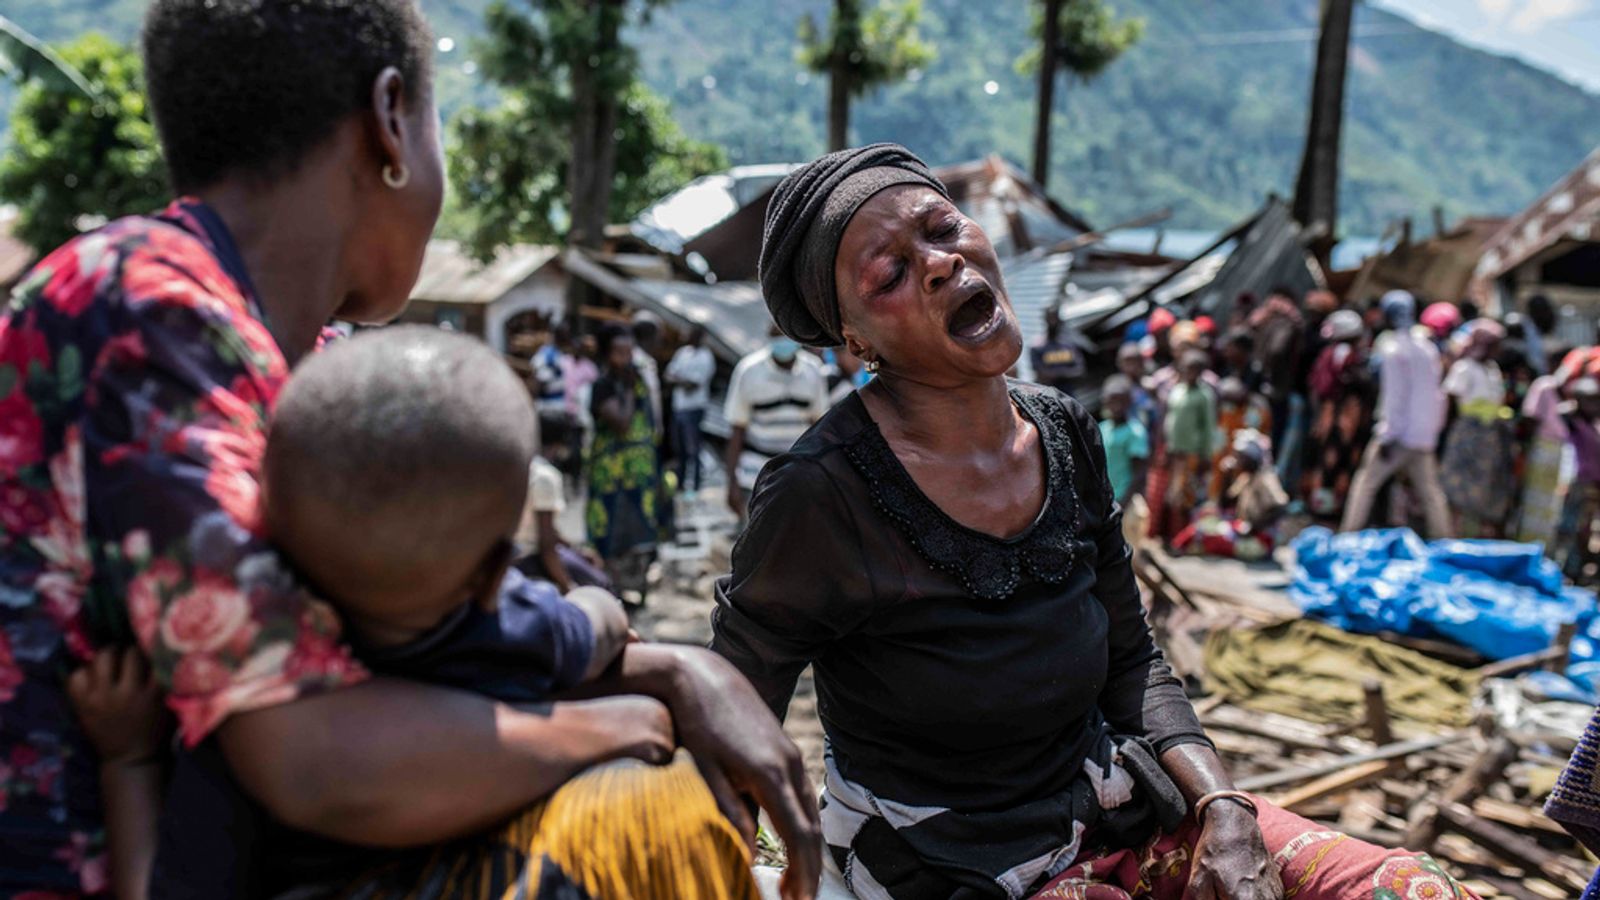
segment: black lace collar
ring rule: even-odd
[[[1046,497],[1038,518],[1023,532],[1011,538],[999,538],[961,525],[930,500],[915,483],[863,407],[861,412],[868,425],[843,447],[847,457],[867,482],[875,506],[897,526],[931,565],[959,579],[975,599],[997,601],[1008,598],[1027,574],[1051,584],[1064,582],[1086,545],[1080,538],[1081,508],[1075,482],[1075,464],[1070,432],[1073,426],[1061,404],[1040,392],[1012,387],[1010,397],[1039,430],[1047,463]]]

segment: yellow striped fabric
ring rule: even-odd
[[[350,900],[709,900],[758,900],[751,859],[742,838],[721,814],[691,759],[681,752],[672,765],[657,768],[633,761],[606,765],[584,773],[489,836],[435,850],[423,866],[394,866],[363,879],[343,894]]]

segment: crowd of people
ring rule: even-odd
[[[1308,359],[1353,397],[1369,371],[1366,332],[1319,297],[1242,309],[1212,353],[1210,326],[1153,315],[1110,392],[1103,428],[1070,396],[1007,379],[1023,348],[993,243],[917,157],[885,143],[829,154],[793,172],[774,190],[762,243],[762,290],[780,334],[734,369],[726,400],[733,505],[746,525],[716,592],[711,648],[639,641],[615,595],[583,585],[636,573],[662,533],[671,479],[696,483],[712,372],[698,333],[665,359],[661,321],[610,322],[589,340],[560,330],[535,360],[534,398],[482,342],[430,328],[383,328],[332,342],[328,321],[382,326],[405,309],[444,201],[445,168],[433,90],[433,36],[415,0],[151,0],[143,31],[144,80],[176,197],[165,210],[111,222],[47,254],[0,315],[0,897],[658,897],[755,900],[758,811],[786,847],[782,900],[812,900],[825,868],[857,896],[1338,898],[1372,893],[1472,897],[1426,855],[1364,844],[1237,789],[1146,624],[1117,500],[1145,494],[1157,527],[1183,533],[1213,494],[1252,525],[1283,504],[1273,446],[1358,498],[1401,472],[1434,481],[1445,390],[1457,396],[1446,455],[1499,446],[1500,326],[1467,317],[1446,379],[1433,338],[1411,330],[1411,301],[1382,304],[1390,334],[1374,343],[1379,397],[1370,443],[1292,381]],[[1527,487],[1568,482],[1583,496],[1594,477],[1595,353],[1572,355],[1527,393],[1538,422]],[[822,803],[780,721],[804,667],[812,665],[828,750]],[[553,526],[571,496],[583,497],[587,533],[568,543]],[[1358,465],[1343,483],[1318,449],[1337,433]],[[1518,521],[1564,519],[1521,497]],[[830,370],[801,347],[838,347]]]
[[[1243,294],[1222,324],[1205,315],[1182,321],[1163,308],[1131,326],[1115,358],[1118,372],[1102,384],[1102,430],[1115,492],[1124,505],[1148,511],[1148,533],[1180,550],[1257,558],[1272,552],[1280,522],[1291,517],[1354,531],[1375,524],[1416,525],[1430,537],[1504,538],[1541,544],[1574,580],[1593,578],[1590,540],[1600,494],[1600,355],[1594,347],[1566,347],[1557,340],[1554,308],[1542,295],[1500,320],[1482,316],[1468,303],[1421,303],[1410,293],[1395,290],[1364,304],[1342,304],[1328,291],[1313,291],[1303,298],[1275,289],[1262,302]]]
[[[557,323],[529,361],[543,447],[530,475],[529,508],[519,540],[523,571],[566,587],[584,585],[641,590],[659,542],[670,537],[673,497],[682,491],[697,494],[716,479],[704,429],[718,366],[703,327],[690,327],[669,355],[665,346],[666,329],[654,314],[639,310],[626,321],[609,322],[578,340],[568,322]],[[727,427],[721,461],[727,507],[742,520],[750,492],[765,463],[788,450],[836,402],[872,377],[866,367],[844,349],[812,352],[774,330],[766,343],[737,362],[727,382],[721,408]],[[558,522],[567,494],[586,498],[582,534],[564,535]]]

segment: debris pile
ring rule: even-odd
[[[1355,635],[1303,618],[1287,595],[1290,572],[1282,567],[1171,557],[1148,545],[1136,553],[1136,570],[1146,589],[1151,623],[1175,670],[1193,686],[1197,711],[1239,785],[1285,808],[1363,841],[1427,852],[1485,898],[1560,900],[1581,894],[1597,862],[1540,810],[1593,708],[1560,696],[1562,681],[1549,675],[1565,667],[1574,630],[1564,628],[1550,647],[1507,660],[1490,661],[1457,645],[1395,634]]]

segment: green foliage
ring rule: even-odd
[[[1095,222],[1106,223],[1165,207],[1174,209],[1173,227],[1220,229],[1256,208],[1267,191],[1290,193],[1303,141],[1314,47],[1311,41],[1208,42],[1204,36],[1315,29],[1318,4],[1304,0],[1114,0],[1120,14],[1145,20],[1144,37],[1096,80],[1061,97],[1062,126],[1054,134],[1051,184],[1059,198]],[[1600,98],[1539,69],[1462,45],[1443,35],[1413,27],[1375,3],[1358,4],[1350,68],[1340,208],[1348,233],[1376,234],[1397,215],[1425,218],[1439,204],[1448,216],[1518,212],[1600,143]],[[638,59],[640,79],[671,104],[673,116],[688,137],[719,144],[734,163],[797,161],[817,155],[826,143],[826,85],[781,48],[793,45],[795,18],[808,13],[824,23],[833,1],[677,0],[645,21],[636,14],[622,34]],[[1034,41],[1032,3],[924,0],[919,36],[942,53],[910,79],[887,85],[852,109],[856,140],[900,140],[936,165],[999,153],[1017,162],[1030,158],[1035,86],[1014,64]],[[438,55],[440,105],[452,117],[472,107],[497,107],[504,93],[485,86],[466,51],[470,38],[483,32],[486,0],[419,0],[439,36],[454,39],[454,50]],[[45,41],[64,41],[94,27],[131,41],[148,0],[28,0],[4,5],[8,16]],[[563,131],[559,120],[508,137],[507,148],[543,147],[544,134]],[[0,110],[18,95],[9,82],[0,81]]]
[[[610,221],[626,221],[656,199],[698,176],[728,167],[720,147],[687,138],[672,117],[669,105],[637,78],[634,54],[624,45],[598,46],[594,36],[603,25],[594,17],[626,15],[624,3],[605,3],[598,10],[575,0],[545,0],[529,16],[497,1],[486,11],[487,36],[474,47],[483,75],[499,88],[500,103],[489,109],[467,108],[456,116],[450,129],[449,151],[451,195],[440,232],[463,240],[472,253],[486,259],[499,247],[512,242],[560,243],[570,226],[571,133],[576,114],[569,91],[573,60],[593,59],[597,90],[617,95],[616,164],[609,213]]]
[[[1123,20],[1118,18],[1115,9],[1103,0],[1063,0],[1058,10],[1058,60],[1060,67],[1085,82],[1099,75],[1143,36],[1145,29],[1145,20],[1137,18]],[[1019,71],[1026,73],[1036,72],[1040,58],[1040,47],[1036,44],[1018,60]],[[1035,0],[1031,34],[1037,39],[1042,39],[1045,13],[1043,0]]]
[[[801,19],[799,61],[813,71],[831,75],[837,66],[847,74],[852,96],[863,96],[876,87],[905,78],[908,74],[929,64],[936,57],[933,47],[919,38],[918,26],[922,13],[921,0],[883,0],[864,13],[858,0],[839,0],[829,17],[826,36],[819,28],[813,16],[808,14]]]
[[[76,91],[63,91],[37,81],[24,87],[10,116],[9,144],[0,160],[0,200],[20,208],[15,235],[37,249],[48,250],[78,234],[78,222],[85,217],[110,217],[153,210],[168,196],[155,131],[149,118],[140,81],[140,60],[135,52],[99,34],[88,34],[59,49],[60,56],[83,75],[96,92],[94,100]]]

